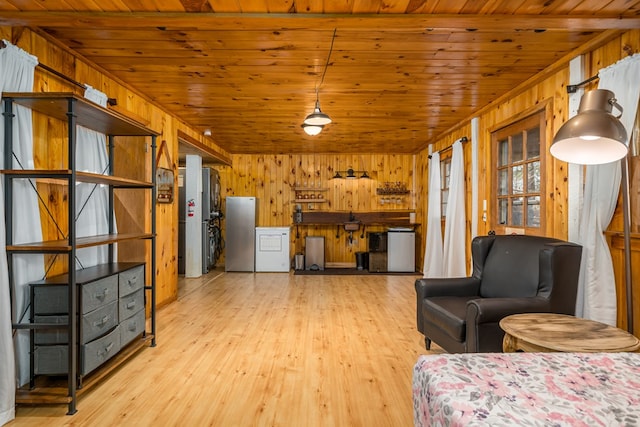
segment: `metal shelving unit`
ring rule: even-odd
[[[16,396],[16,403],[42,404],[63,403],[68,405],[68,414],[75,414],[78,393],[87,390],[110,371],[129,358],[141,347],[147,345],[155,346],[156,332],[156,253],[155,162],[151,161],[152,168],[150,181],[139,181],[113,176],[114,152],[114,137],[119,136],[151,137],[151,160],[155,159],[158,133],[123,115],[90,102],[72,93],[7,93],[3,93],[5,132],[4,181],[5,207],[13,206],[13,180],[28,178],[59,182],[68,186],[68,235],[65,239],[14,245],[12,209],[7,208],[6,219],[6,247],[9,269],[9,287],[13,281],[13,255],[20,253],[65,254],[69,257],[67,266],[69,320],[66,325],[42,323],[19,323],[14,320],[13,329],[29,329],[33,340],[33,331],[40,329],[46,330],[66,328],[68,335],[68,370],[66,387],[58,385],[41,387],[32,382],[29,390],[18,389]],[[78,373],[78,294],[75,265],[76,249],[102,245],[109,245],[108,266],[117,262],[114,258],[114,244],[120,242],[143,239],[151,241],[150,268],[151,273],[144,288],[151,293],[150,310],[150,331],[145,330],[142,339],[123,350],[83,383]],[[77,182],[100,184],[108,186],[109,212],[114,211],[114,189],[138,189],[151,192],[150,232],[120,234],[114,233],[113,215],[109,215],[109,234],[82,238],[76,237],[75,212]],[[14,104],[18,104],[53,118],[67,122],[68,128],[68,170],[12,170]],[[94,174],[76,171],[76,124],[108,135],[109,155],[109,175]]]

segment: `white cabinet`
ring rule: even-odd
[[[255,227],[255,272],[288,272],[290,269],[290,227]]]

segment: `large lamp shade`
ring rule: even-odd
[[[555,157],[566,162],[581,164],[600,164],[614,162],[626,156],[628,149],[626,144],[627,138],[627,133],[623,125],[618,118],[612,115],[612,110],[614,106],[622,112],[622,107],[617,104],[614,93],[604,89],[597,89],[585,93],[581,99],[577,114],[563,125],[558,131],[549,152]]]

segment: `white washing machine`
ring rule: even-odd
[[[288,272],[290,269],[290,227],[255,227],[255,272]]]

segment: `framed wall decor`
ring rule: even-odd
[[[156,190],[157,197],[156,199],[157,203],[172,203],[174,199],[174,178],[173,163],[167,147],[166,141],[162,139],[156,158]],[[160,160],[163,154],[166,158],[170,168],[159,167]]]

